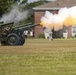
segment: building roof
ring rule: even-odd
[[[76,6],[76,0],[58,0],[51,2],[38,6],[32,9],[37,10],[57,10],[64,7],[69,7]]]

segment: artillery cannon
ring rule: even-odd
[[[22,25],[14,26],[13,24],[15,23],[12,22],[10,23],[0,24],[0,39],[1,45],[7,45],[11,46],[18,45],[23,45],[24,44],[26,39],[24,35],[23,34],[24,30],[25,30],[32,27],[40,25],[38,24],[31,25],[30,23]]]

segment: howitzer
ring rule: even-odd
[[[36,24],[32,25],[30,23],[22,25],[17,26],[13,26],[13,22],[9,23],[3,24],[0,25],[0,32],[1,30],[0,37],[1,45],[8,45],[12,46],[17,45],[23,45],[24,44],[26,39],[24,35],[23,34],[24,30],[25,30],[32,27],[38,26],[40,24]]]

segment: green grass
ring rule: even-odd
[[[0,75],[76,75],[76,39],[55,39],[52,41],[47,40],[43,39],[27,39],[27,40],[24,46],[0,46]]]

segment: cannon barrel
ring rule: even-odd
[[[12,27],[14,29],[26,26],[31,25],[31,23],[27,23],[29,24],[25,24]]]
[[[25,25],[20,27],[20,26],[15,28],[15,30],[21,29],[25,29],[37,26],[39,26],[39,22],[38,24],[30,25]]]

